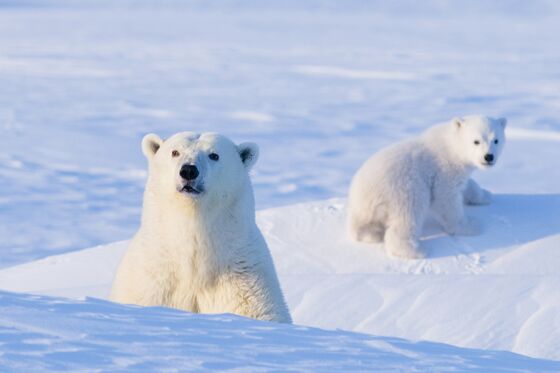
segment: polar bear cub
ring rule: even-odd
[[[487,169],[495,164],[504,146],[506,120],[474,115],[454,119],[449,122],[430,128],[418,138],[393,145],[378,152],[363,164],[354,177],[350,189],[348,207],[348,227],[350,236],[355,240],[365,242],[384,242],[387,253],[392,256],[406,258],[419,258],[425,255],[420,251],[418,243],[424,221],[430,209],[447,233],[455,235],[474,235],[482,233],[480,223],[464,215],[463,204],[488,204],[491,200],[491,193],[482,189],[470,176],[475,168]]]
[[[248,172],[258,159],[258,146],[252,143],[235,144],[225,137],[212,133],[181,132],[164,141],[153,133],[144,137],[141,146],[149,164],[149,173],[144,195],[141,225],[119,266],[113,285],[111,299],[118,302],[150,306],[166,306],[201,313],[233,313],[257,319],[291,323],[291,318],[283,296],[268,247],[255,222],[254,198]]]

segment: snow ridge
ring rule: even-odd
[[[523,372],[534,371],[551,372],[560,370],[560,362],[533,359],[508,352],[465,349],[432,342],[412,342],[398,338],[380,337],[341,331],[329,331],[313,328],[257,321],[232,315],[197,315],[170,309],[126,306],[89,298],[79,301],[59,298],[0,292],[0,365],[1,369],[33,371],[56,370],[86,371],[108,370],[237,371],[302,371],[325,372],[350,371],[420,371],[443,372],[477,371],[484,372]]]

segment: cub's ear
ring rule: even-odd
[[[249,171],[257,161],[259,156],[259,149],[258,145],[254,143],[247,142],[237,145],[237,149],[241,159],[246,169]]]
[[[144,137],[142,141],[142,148],[143,154],[147,157],[145,158],[151,159],[157,152],[161,146],[163,142],[163,140],[157,135],[152,133],[145,136]]]
[[[499,118],[497,120],[501,125],[504,128],[506,128],[507,124],[507,119],[503,117]]]
[[[463,124],[464,123],[462,118],[456,117],[455,116],[452,120],[453,125],[457,128],[461,128]]]

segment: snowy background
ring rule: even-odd
[[[479,113],[509,117],[511,127],[556,131],[560,114],[560,50],[558,43],[560,8],[556,2],[510,1],[456,3],[452,2],[369,2],[231,1],[218,3],[170,1],[36,2],[2,0],[0,14],[0,122],[3,141],[0,163],[0,267],[48,255],[131,237],[137,227],[146,168],[139,144],[143,135],[151,131],[166,136],[182,130],[221,132],[238,141],[254,141],[261,145],[262,156],[253,176],[258,209],[345,195],[352,175],[364,159],[379,147],[417,133],[431,125],[460,114]],[[557,142],[529,149],[511,143],[498,169],[479,177],[496,192],[551,193],[560,192],[560,170],[552,156]]]
[[[107,1],[0,0],[0,207],[0,269],[51,256],[130,238],[138,226],[146,167],[140,148],[141,136],[152,131],[165,136],[184,130],[221,132],[237,141],[255,141],[262,149],[253,177],[260,225],[270,243],[295,320],[301,324],[431,340],[471,347],[513,350],[536,357],[560,360],[560,297],[556,285],[560,280],[560,168],[558,164],[560,136],[560,5],[554,1],[424,1],[281,1]],[[437,240],[425,244],[432,259],[414,264],[389,261],[377,250],[364,248],[347,262],[336,252],[352,250],[345,242],[329,250],[330,260],[316,264],[321,252],[293,250],[314,243],[324,247],[334,241],[320,240],[327,232],[340,232],[344,200],[314,204],[308,202],[344,196],[354,171],[379,147],[418,133],[432,124],[471,112],[509,118],[509,141],[497,168],[475,176],[486,187],[499,194],[496,205],[476,212],[494,230],[479,238]],[[402,290],[409,295],[435,285],[430,278],[444,273],[455,275],[487,274],[491,277],[472,276],[456,287],[446,277],[449,295],[464,291],[465,297],[449,303],[450,313],[467,310],[488,319],[481,325],[461,324],[462,333],[451,335],[444,325],[437,333],[430,318],[414,329],[412,316],[404,325],[383,316],[418,304],[397,303],[385,310],[381,304],[400,292],[383,293],[395,274],[426,274],[420,285]],[[88,261],[81,261],[83,277],[49,270],[42,261],[0,272],[0,288],[72,297],[105,297],[111,270],[98,277],[96,287],[84,286]],[[327,320],[315,314],[327,305],[328,291],[304,301],[302,291],[320,289],[319,273],[333,283],[329,291],[342,295],[357,284],[372,282],[348,301],[368,299],[366,314],[349,317],[353,310],[344,308]],[[301,226],[310,228],[296,236],[287,219],[293,211],[265,209],[303,202]],[[329,274],[338,272],[372,274],[367,281],[343,282]],[[100,263],[119,261],[115,253],[97,256]],[[74,281],[78,290],[62,291],[64,281]],[[9,305],[21,301],[15,294],[3,298]],[[434,315],[434,303],[422,309],[423,315]],[[458,313],[435,321],[464,319]],[[37,284],[53,280],[50,289]],[[5,317],[9,326],[18,318]]]

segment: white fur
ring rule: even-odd
[[[469,177],[475,168],[489,168],[483,157],[490,152],[497,160],[504,145],[506,120],[479,116],[466,116],[431,128],[417,138],[388,147],[373,155],[358,171],[354,177],[350,188],[348,225],[350,236],[357,241],[368,242],[384,242],[387,253],[392,256],[407,258],[419,258],[425,255],[419,249],[418,241],[425,218],[431,209],[446,232],[461,235],[475,235],[481,232],[480,224],[464,214],[463,203],[474,204],[486,204],[491,202],[491,193],[482,189]]]
[[[245,143],[237,146],[225,137],[211,133],[197,134],[183,131],[164,141],[152,134],[143,138],[142,149],[149,161],[149,175],[145,191],[141,225],[118,269],[114,282],[111,297],[113,301],[149,306],[167,306],[200,313],[233,313],[257,319],[290,323],[291,318],[281,290],[267,245],[255,222],[254,197],[248,173],[258,158],[258,146],[251,143]],[[196,165],[200,173],[192,185],[203,192],[199,195],[192,195],[182,190],[185,180],[178,174],[183,164]],[[219,154],[219,161],[209,159],[209,153]],[[174,149],[180,154],[171,156]]]

